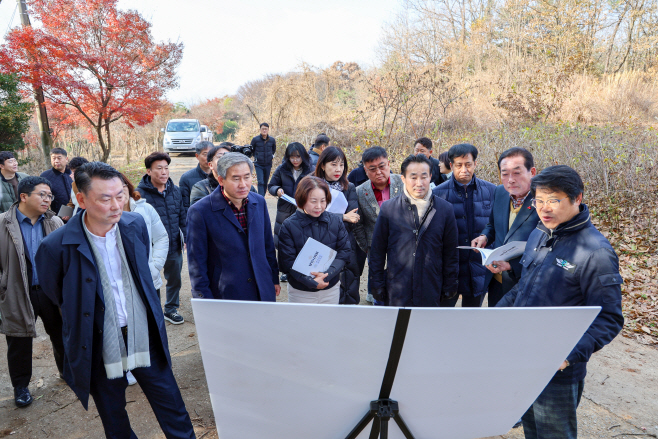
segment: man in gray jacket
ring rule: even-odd
[[[28,177],[21,180],[18,186],[19,201],[13,204],[8,211],[0,215],[0,272],[2,276],[0,295],[5,298],[0,302],[0,333],[5,334],[7,342],[7,361],[10,377],[14,391],[15,405],[20,408],[30,405],[33,400],[28,388],[32,373],[32,339],[36,337],[36,317],[40,316],[53,347],[55,360],[61,376],[64,351],[62,336],[62,320],[57,306],[50,301],[41,288],[35,265],[35,255],[43,238],[64,224],[49,208],[53,198],[50,182],[43,177]]]
[[[0,154],[0,213],[6,212],[10,208],[12,204],[18,201],[18,185],[22,179],[23,179],[29,175],[18,172],[18,162],[12,153],[7,151],[2,151]]]
[[[391,174],[390,165],[386,150],[378,145],[365,150],[362,156],[365,172],[369,179],[357,188],[360,220],[355,224],[354,232],[357,243],[364,252],[369,253],[375,225],[382,203],[402,193],[404,186],[399,174]],[[371,293],[369,279],[367,301],[379,305],[384,305],[375,301]]]

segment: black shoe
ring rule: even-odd
[[[27,407],[34,401],[27,387],[14,387],[15,402],[16,406],[20,408]]]
[[[519,420],[513,427],[513,428],[517,428],[522,426],[522,420]]]
[[[280,277],[280,282],[287,282],[288,280],[287,274],[282,274]]]
[[[164,313],[164,318],[171,323],[176,325],[184,323],[184,320],[182,316],[176,311],[169,313]]]

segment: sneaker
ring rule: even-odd
[[[374,298],[372,294],[370,293],[369,293],[366,298],[366,301],[370,303],[374,303]]]
[[[169,321],[171,323],[176,325],[184,323],[184,318],[176,311],[172,311],[174,312],[166,313],[165,311],[164,316],[165,320]]]
[[[282,274],[280,277],[280,282],[287,282],[288,280],[287,274]]]
[[[33,401],[33,399],[27,387],[15,387],[14,390],[15,399],[15,403],[18,408],[28,407]]]
[[[126,376],[128,383],[129,386],[135,385],[138,382],[129,370],[127,373],[126,371]]]

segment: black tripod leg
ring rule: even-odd
[[[382,425],[382,422],[380,418],[376,417],[373,420],[373,422],[371,432],[369,438],[370,439],[377,439],[380,437],[380,433]]]
[[[404,421],[400,415],[399,413],[394,416],[394,420],[395,420],[398,426],[404,435],[406,439],[415,439],[413,435]]]
[[[356,439],[359,434],[364,430],[367,425],[374,417],[374,415],[370,412],[368,412],[362,419],[349,434],[346,438],[347,439]]]

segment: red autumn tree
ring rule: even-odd
[[[166,92],[178,86],[176,71],[182,59],[183,43],[154,42],[150,30],[152,25],[134,10],[117,10],[117,0],[35,0],[30,3],[32,16],[42,25],[36,28],[28,27],[14,29],[6,37],[7,42],[0,50],[0,69],[19,73],[26,86],[42,84],[46,98],[53,104],[62,106],[69,111],[77,111],[96,133],[104,162],[109,158],[112,146],[110,125],[119,120],[131,126],[148,124],[161,106]]]

